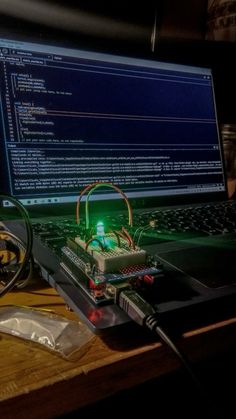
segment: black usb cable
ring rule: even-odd
[[[113,291],[114,297],[116,304],[127,313],[129,317],[141,326],[145,326],[158,335],[164,343],[168,345],[176,355],[183,365],[193,381],[196,387],[200,389],[201,385],[191,368],[188,361],[184,355],[176,345],[166,333],[160,325],[158,317],[158,314],[152,305],[145,300],[132,288],[130,284],[126,283],[122,283],[113,285]]]
[[[223,417],[222,413],[224,409],[219,402],[219,400],[215,400],[215,397],[206,392],[203,384],[199,381],[185,356],[160,325],[158,314],[152,305],[147,302],[136,290],[132,289],[132,286],[128,283],[121,283],[119,284],[109,284],[115,303],[128,314],[129,317],[141,326],[149,328],[152,332],[156,333],[167,346],[169,346],[181,362],[197,390],[200,397],[199,401],[202,407],[204,407],[214,419]]]

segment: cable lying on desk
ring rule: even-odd
[[[5,200],[10,202],[16,207],[23,219],[25,223],[26,231],[26,236],[27,236],[26,240],[25,251],[21,265],[19,267],[13,276],[9,281],[4,287],[0,289],[0,297],[4,295],[14,287],[25,272],[31,259],[31,268],[32,266],[32,254],[33,234],[32,227],[28,213],[22,204],[15,198],[11,196],[4,194],[0,194],[0,199],[1,201]],[[12,234],[7,231],[1,231],[10,236],[14,239],[21,244],[23,244],[21,240],[17,238]],[[28,276],[24,282],[23,281],[22,287],[28,280]]]
[[[130,284],[124,283],[113,285],[114,289],[114,295],[115,301],[128,315],[128,316],[138,324],[142,326],[145,326],[158,335],[161,339],[164,342],[168,345],[177,356],[191,377],[197,387],[200,388],[201,386],[199,382],[193,372],[188,362],[185,357],[159,324],[158,315],[153,307],[138,294],[135,290],[131,288]]]
[[[34,266],[34,260],[32,255],[30,256],[29,265],[29,269],[24,269],[24,271],[22,271],[22,275],[19,275],[21,276],[17,278],[17,288],[20,289],[24,288],[28,283],[31,280]],[[0,230],[0,234],[3,238],[5,235],[8,239],[8,237],[12,238],[17,245],[21,247],[24,251],[25,253],[26,249],[26,246],[22,240],[14,234],[11,232],[7,230]],[[12,265],[10,262],[0,270],[1,272],[1,270],[6,273],[6,274],[11,272],[12,273],[17,272],[17,271],[20,267],[21,263],[20,262],[20,250],[18,246],[17,248],[17,252],[19,253],[19,257],[17,257],[17,264]],[[20,282],[18,282],[18,279],[20,279]],[[21,278],[24,277],[26,278]]]

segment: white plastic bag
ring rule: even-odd
[[[80,349],[86,345],[94,335],[87,327],[84,323],[72,321],[60,316],[49,313],[42,312],[28,308],[13,306],[0,308],[0,332],[9,334],[31,341],[36,342],[52,350],[65,357],[69,357],[79,349]]]

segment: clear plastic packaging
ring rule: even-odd
[[[84,323],[69,320],[63,317],[46,312],[42,312],[28,308],[13,306],[0,308],[0,332],[6,333],[12,335],[31,341],[35,342],[49,349],[54,351],[62,356],[67,358],[76,353],[77,355],[85,353],[78,350],[84,349],[93,336],[93,334]]]

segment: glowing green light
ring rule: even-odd
[[[105,234],[104,227],[104,223],[102,221],[98,221],[100,222],[97,222],[96,229],[96,235],[101,237],[102,236],[106,235]]]

